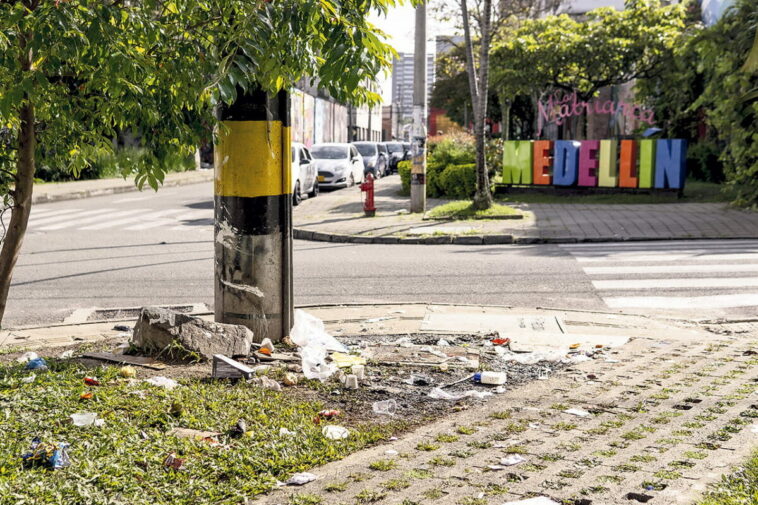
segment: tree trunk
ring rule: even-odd
[[[14,202],[11,219],[3,241],[2,249],[0,253],[0,325],[4,316],[13,270],[18,259],[26,231],[31,208],[34,172],[35,172],[35,154],[36,144],[34,120],[34,109],[32,104],[28,102],[21,107],[20,114],[21,125],[19,131],[17,171],[15,178],[15,188],[12,193]]]
[[[0,326],[4,316],[14,267],[18,259],[27,228],[32,202],[32,196],[35,167],[35,161],[36,139],[34,106],[29,95],[25,93],[19,111],[20,123],[18,137],[18,154],[15,178],[15,187],[11,194],[13,198],[13,203],[11,219],[5,235],[0,253]],[[28,33],[20,37],[21,56],[20,60],[23,72],[27,72],[32,68],[33,56],[32,51],[27,49]]]
[[[485,210],[492,206],[492,195],[490,189],[490,185],[485,153],[485,124],[487,113],[488,90],[489,86],[489,52],[491,36],[491,26],[492,0],[483,0],[483,13],[481,25],[482,32],[479,63],[478,90],[478,105],[475,110],[475,126],[477,169],[477,185],[473,203],[474,209]]]

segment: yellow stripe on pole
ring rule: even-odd
[[[292,193],[291,143],[289,127],[283,127],[281,121],[224,121],[218,135],[218,140],[215,150],[215,195],[222,196],[254,197],[283,195]]]

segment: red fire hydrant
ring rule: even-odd
[[[365,178],[364,182],[360,184],[361,193],[365,193],[365,197],[363,197],[363,204],[365,216],[370,217],[375,217],[376,208],[374,202],[374,178],[372,174],[368,173]]]

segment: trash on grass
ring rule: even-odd
[[[167,378],[163,376],[157,376],[145,380],[144,382],[148,383],[155,386],[162,387],[168,390],[171,390],[179,386],[178,382],[172,379]]]
[[[217,432],[205,431],[183,428],[172,428],[166,435],[191,439],[198,441],[204,441],[212,443],[217,443],[216,437],[221,434]]]
[[[97,418],[97,414],[90,412],[85,412],[83,413],[76,413],[69,416],[75,426],[84,427],[93,425],[97,426],[101,426],[105,422],[96,424]]]
[[[27,363],[31,361],[39,358],[39,356],[34,352],[26,352],[16,359],[17,362],[23,364]]]
[[[293,485],[300,486],[313,481],[319,477],[311,473],[305,472],[300,473],[296,473],[289,479],[284,483],[287,485]]]
[[[80,395],[80,400],[87,400],[92,399],[94,395],[93,394],[92,392],[85,392]]]
[[[273,342],[268,338],[264,338],[260,345],[259,351],[261,352],[268,351],[269,355],[274,352],[275,348]]]
[[[511,340],[510,338],[495,338],[489,341],[496,346],[506,346],[510,344]]]
[[[30,451],[22,456],[23,464],[28,467],[37,466],[41,466],[55,470],[67,467],[71,464],[67,451],[69,444],[61,442],[53,444],[49,443],[43,443],[39,437],[35,437],[32,442],[30,447]]]
[[[229,378],[227,379],[241,379],[239,378],[249,379],[255,374],[254,370],[239,362],[221,354],[214,354],[212,358],[212,377],[215,379]]]
[[[130,366],[124,366],[119,369],[119,376],[120,376],[124,378],[135,378],[137,374],[135,368]]]
[[[493,395],[493,393],[470,390],[462,393],[450,393],[445,391],[440,388],[434,388],[428,395],[430,398],[443,400],[454,401],[469,397],[481,400]]]
[[[240,438],[246,433],[247,429],[246,421],[243,419],[239,419],[235,425],[235,426],[231,428],[229,432],[229,436],[233,438]]]
[[[495,385],[501,385],[505,383],[507,379],[507,376],[505,372],[486,371],[475,373],[473,377],[473,381],[477,383]]]
[[[284,427],[281,427],[279,431],[279,435],[282,436],[292,436],[296,435],[296,433]]]
[[[564,413],[573,415],[581,417],[587,417],[591,416],[591,413],[582,409],[575,408],[571,408],[563,411]]]
[[[540,369],[538,373],[538,380],[548,380],[552,371],[549,368],[545,367],[541,369]]]
[[[346,439],[349,435],[349,430],[341,426],[335,425],[326,425],[322,430],[322,434],[327,438],[333,440],[337,440]]]
[[[314,419],[317,424],[322,420],[330,420],[341,415],[341,411],[332,409],[333,410],[322,410],[318,412],[315,419]]]
[[[284,375],[282,382],[287,386],[293,386],[298,384],[298,379],[296,375],[293,373],[289,372]]]
[[[262,376],[258,377],[255,377],[246,381],[254,386],[260,387],[264,389],[276,391],[282,391],[282,386],[278,382],[266,376]]]
[[[300,348],[300,354],[302,361],[303,374],[308,379],[316,379],[323,382],[337,371],[338,367],[333,364],[326,363],[327,352],[325,347],[318,345],[310,345]]]
[[[183,466],[187,458],[179,458],[176,454],[172,452],[167,455],[163,463],[164,467],[169,468],[175,470],[180,470]]]
[[[25,368],[27,370],[35,370],[44,371],[49,370],[46,361],[42,358],[37,357],[37,358],[32,359],[27,362]]]
[[[366,359],[360,356],[352,355],[339,352],[334,352],[331,356],[335,364],[340,368],[344,368],[351,367],[355,365],[366,365]]]
[[[327,350],[348,353],[347,348],[333,337],[326,332],[323,322],[314,316],[299,309],[294,311],[294,325],[291,332],[290,337],[293,343],[300,347],[307,347],[313,345],[323,346]]]
[[[360,381],[365,379],[365,365],[352,365],[351,370],[352,374],[356,376],[358,379]]]
[[[83,381],[86,385],[91,386],[100,386],[101,384],[99,380],[97,378],[93,377],[84,377]]]
[[[29,384],[34,382],[36,378],[36,374],[33,373],[28,376],[21,379],[20,381],[23,383]]]
[[[451,345],[447,340],[443,339],[439,339],[436,344],[438,346],[449,346]]]
[[[391,449],[389,449],[385,451],[386,456],[387,455],[392,456],[398,455],[398,451]]]
[[[358,389],[359,386],[357,376],[353,374],[349,374],[344,376],[344,384],[346,389],[354,389],[352,390]]]
[[[61,354],[59,358],[62,359],[69,359],[73,357],[74,355],[74,351],[72,350],[67,350]]]
[[[392,416],[396,413],[397,407],[397,402],[393,399],[389,399],[391,400],[377,401],[372,404],[372,409],[375,414],[380,415],[387,415]]]
[[[517,465],[526,461],[526,458],[518,454],[512,454],[500,459],[500,464],[506,466],[512,466]]]
[[[418,374],[412,374],[409,378],[403,381],[404,383],[415,386],[427,386],[433,383],[433,379],[424,375]]]

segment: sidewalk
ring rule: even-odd
[[[129,192],[138,191],[133,179],[114,178],[110,179],[87,180],[56,183],[38,184],[34,185],[32,204],[69,200]],[[162,187],[178,186],[212,181],[214,176],[214,170],[194,170],[192,171],[167,173]],[[152,191],[150,187],[146,184],[144,189]]]
[[[328,330],[338,338],[372,335],[447,334],[486,332],[494,328],[524,352],[550,348],[566,349],[569,343],[580,343],[585,350],[603,344],[607,349],[600,359],[589,359],[519,387],[506,383],[506,392],[480,403],[462,404],[450,414],[389,441],[352,454],[338,461],[306,470],[318,476],[317,480],[299,488],[285,487],[248,503],[279,505],[354,503],[461,505],[497,505],[534,496],[548,497],[556,503],[595,504],[649,502],[656,505],[692,503],[707,487],[746,459],[758,441],[757,409],[754,398],[758,388],[755,348],[758,343],[757,322],[700,322],[670,321],[639,316],[553,309],[521,309],[509,307],[418,304],[366,305],[310,306],[306,310],[324,321]],[[112,321],[75,325],[6,331],[0,334],[0,349],[23,346],[29,349],[80,342],[88,347],[101,338],[128,338],[129,332],[119,334]]]
[[[424,220],[423,216],[409,214],[409,197],[399,196],[400,180],[398,174],[378,180],[375,196],[377,211],[375,218],[364,217],[360,190],[356,187],[334,192],[323,192],[317,198],[304,201],[294,214],[295,238],[320,241],[365,243],[488,244],[510,243],[635,241],[650,240],[704,239],[758,238],[758,213],[730,208],[719,203],[645,204],[631,205],[585,204],[522,204],[515,206],[524,212],[524,219],[495,220],[441,221]],[[428,199],[427,211],[447,201],[439,199]]]

